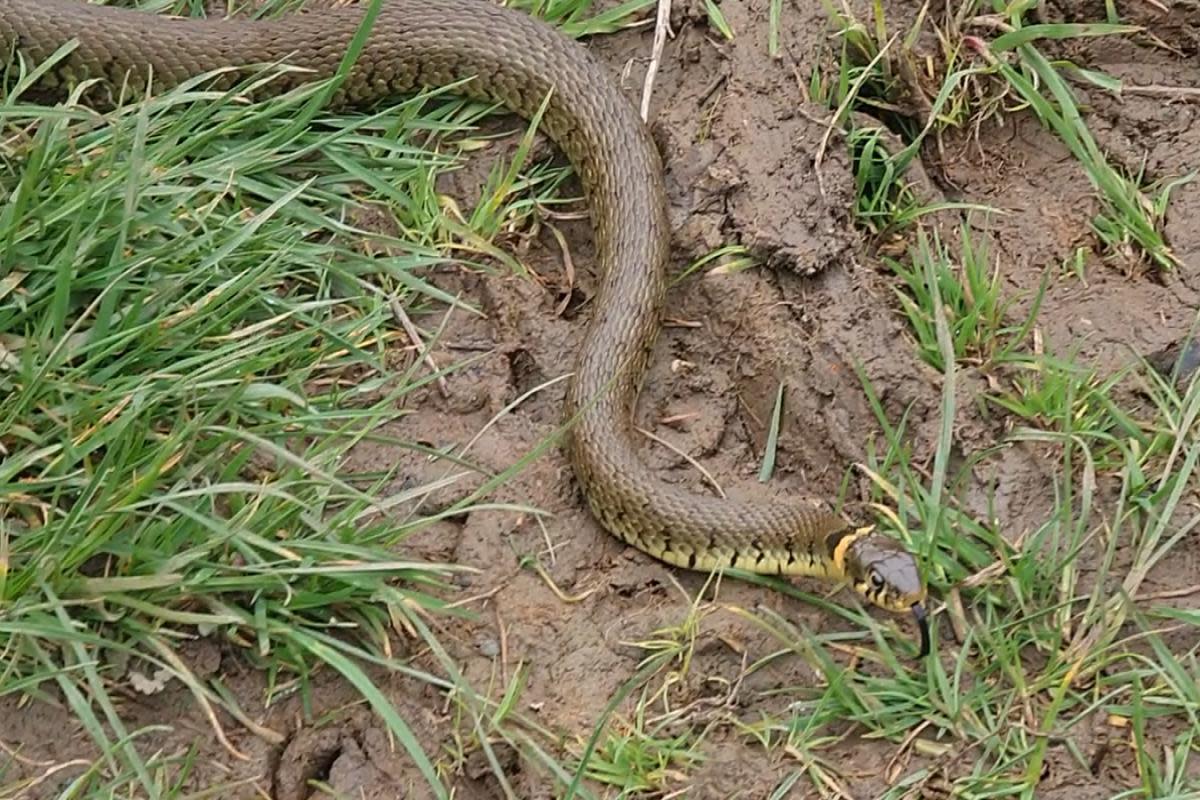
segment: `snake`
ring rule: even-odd
[[[917,559],[897,540],[871,525],[858,525],[800,498],[735,499],[700,493],[662,478],[641,459],[634,421],[636,402],[662,321],[668,278],[671,236],[662,160],[646,122],[588,47],[531,14],[487,0],[399,0],[302,10],[276,17],[174,17],[71,0],[0,0],[0,45],[30,68],[54,59],[31,87],[60,101],[71,98],[96,106],[119,102],[136,90],[159,92],[207,75],[217,86],[234,87],[269,65],[289,65],[277,81],[257,82],[259,92],[286,92],[314,79],[330,81],[330,108],[370,106],[414,92],[452,86],[460,96],[497,105],[536,123],[567,158],[580,181],[592,222],[598,278],[591,309],[565,395],[566,454],[590,510],[601,526],[627,544],[667,564],[694,571],[741,570],[758,574],[826,579],[850,586],[874,607],[913,614],[920,630],[922,656],[930,651],[925,586]],[[349,69],[341,68],[360,28],[366,36]]]

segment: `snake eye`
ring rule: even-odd
[[[869,580],[872,588],[877,591],[881,591],[885,587],[885,582],[882,576],[879,572],[872,570],[869,574]]]

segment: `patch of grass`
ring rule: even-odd
[[[1017,370],[1011,391],[988,397],[991,401],[1013,414],[1041,428],[1068,433],[1080,431],[1090,434],[1111,434],[1118,430],[1126,434],[1133,434],[1139,430],[1114,402],[1111,395],[1122,380],[1123,374],[1119,373],[1102,378],[1095,369],[1080,364],[1071,358],[1056,358],[1050,354],[1030,358],[1012,366]]]
[[[960,240],[956,253],[942,243],[938,234],[918,230],[915,242],[905,263],[888,257],[883,260],[903,282],[895,291],[903,313],[916,340],[918,352],[922,359],[939,371],[944,369],[937,328],[937,314],[945,314],[954,359],[983,367],[1010,359],[1028,338],[1039,312],[1045,286],[1041,288],[1033,300],[1030,310],[1018,324],[1009,324],[1010,310],[1013,300],[1003,296],[1000,283],[1000,264],[992,260],[985,242],[973,240],[968,226],[960,227]]]
[[[882,3],[872,2],[869,16],[862,20],[845,1],[836,8],[830,0],[822,0],[840,46],[838,67],[823,96],[831,96],[835,105],[843,105],[850,99],[855,110],[882,121],[913,150],[929,133],[937,137],[938,151],[942,152],[941,133],[947,129],[975,127],[995,115],[1003,104],[1003,90],[997,95],[995,82],[988,81],[988,68],[967,63],[953,17],[945,20],[932,14],[928,6],[922,7],[903,31],[888,21]],[[937,51],[928,52],[923,43],[931,40],[937,43]],[[907,164],[913,153],[893,154]]]
[[[852,158],[856,202],[855,213],[857,221],[877,236],[908,228],[922,215],[932,210],[923,203],[910,183],[904,179],[904,169],[896,157],[897,153],[890,151],[881,126],[859,125],[851,128],[847,138]]]
[[[917,134],[917,129],[902,127],[911,124],[911,119],[895,112],[900,111],[898,102],[904,91],[897,65],[911,51],[921,30],[924,13],[904,32],[892,31],[881,2],[872,2],[869,19],[863,20],[844,1],[836,8],[831,0],[822,0],[837,40],[841,44],[839,62],[826,96],[835,105],[842,105],[848,100],[853,100],[856,108],[882,120],[893,121],[901,127],[899,134],[911,139]]]
[[[1137,260],[1144,257],[1163,268],[1173,268],[1177,261],[1162,235],[1161,226],[1172,191],[1195,175],[1166,179],[1147,186],[1140,175],[1127,176],[1110,164],[1090,134],[1064,72],[1108,91],[1119,91],[1120,83],[1102,73],[1065,62],[1054,62],[1037,48],[1037,42],[1122,35],[1137,31],[1137,27],[1110,23],[1025,24],[1030,4],[994,4],[996,13],[986,13],[981,2],[965,2],[939,20],[920,13],[904,35],[890,34],[881,5],[874,4],[870,20],[861,21],[850,10],[827,8],[843,42],[841,69],[834,96],[844,95],[848,86],[856,86],[855,106],[885,121],[907,141],[915,143],[932,131],[937,138],[939,152],[944,152],[942,132],[950,128],[978,131],[985,121],[1030,110],[1065,142],[1100,195],[1102,210],[1093,221],[1093,229],[1107,251]],[[919,34],[928,27],[940,49],[931,53],[916,50]],[[988,40],[970,31],[999,34]],[[970,63],[975,55],[983,56],[980,64]]]
[[[856,220],[878,237],[906,230],[921,217],[936,211],[976,207],[937,199],[938,193],[922,170],[915,174],[912,168],[925,138],[931,131],[938,133],[950,123],[944,118],[961,99],[961,88],[977,71],[976,67],[947,71],[934,97],[927,97],[924,89],[930,78],[918,74],[920,64],[929,62],[914,49],[927,19],[922,11],[906,32],[889,33],[882,4],[874,3],[869,21],[860,21],[846,4],[836,10],[829,1],[824,2],[840,45],[839,61],[830,77],[815,68],[807,88],[810,99],[834,109],[832,125],[845,131],[851,156],[856,187]]]
[[[876,111],[874,98],[887,96],[891,82],[886,74],[885,42],[877,49],[857,24],[844,17],[834,15],[840,23],[841,58],[835,75],[828,79],[817,68],[812,72],[808,92],[810,100],[828,107],[835,113],[831,125],[845,129],[852,162],[856,191],[855,218],[874,234],[879,235],[903,227],[921,213],[921,201],[904,177],[907,162],[900,161],[901,147],[888,145],[890,138],[882,122],[876,123],[863,110]]]
[[[892,32],[881,3],[873,3],[868,19],[860,19],[845,3],[838,7],[824,1],[842,48],[836,75],[827,81],[814,72],[809,94],[839,110],[835,122],[848,124],[855,154],[860,213],[873,231],[902,222],[899,218],[912,213],[913,203],[898,180],[927,135],[934,134],[939,154],[946,152],[942,134],[948,129],[968,130],[975,136],[986,121],[1028,110],[1063,140],[1097,191],[1102,207],[1091,225],[1105,251],[1131,261],[1146,260],[1166,270],[1177,266],[1177,260],[1160,231],[1172,192],[1195,177],[1194,173],[1147,183],[1141,174],[1127,175],[1112,165],[1095,142],[1064,73],[1108,91],[1119,91],[1120,82],[1100,72],[1048,58],[1037,46],[1039,42],[1122,35],[1138,31],[1137,27],[1110,23],[1025,24],[1030,4],[993,4],[995,13],[987,13],[982,2],[964,2],[936,17],[923,8],[905,31]],[[878,156],[872,134],[856,121],[843,118],[847,111],[865,112],[883,122],[909,146],[888,156]],[[938,45],[934,52],[918,49],[924,32]],[[986,40],[976,30],[995,35]]]
[[[1029,103],[1002,74],[1001,63],[973,63],[980,41],[971,31],[1001,32],[999,47],[1009,49],[1038,40],[1079,38],[1118,35],[1137,31],[1135,27],[1110,24],[1054,24],[1025,26],[1015,34],[1031,4],[993,4],[992,14],[983,0],[961,0],[936,11],[923,5],[903,30],[897,30],[879,2],[871,3],[869,16],[863,20],[845,1],[835,7],[831,0],[823,0],[830,21],[842,46],[838,92],[845,92],[846,76],[860,73],[863,78],[857,100],[860,109],[886,122],[909,142],[931,133],[938,137],[938,151],[944,151],[940,133],[952,129],[977,132],[982,124],[1028,109]],[[1100,73],[1065,64],[1072,74],[1111,90],[1115,81]]]
[[[598,782],[616,787],[621,792],[616,796],[622,798],[648,793],[663,794],[686,782],[687,771],[702,763],[703,758],[698,749],[701,737],[689,730],[674,734],[667,732],[665,724],[649,725],[645,719],[646,706],[638,703],[634,718],[628,721],[614,719],[588,763],[588,776]]]
[[[377,132],[409,130],[444,138],[465,124],[461,104],[430,108],[422,97],[383,115],[321,120],[305,138],[279,135],[318,86],[261,104],[239,104],[234,93],[206,92],[198,82],[112,114],[101,124],[85,111],[25,105],[19,84],[3,98],[7,205],[0,223],[10,284],[0,310],[7,369],[0,372],[0,554],[0,648],[7,656],[0,693],[33,693],[44,683],[54,686],[103,751],[102,781],[130,775],[142,792],[159,796],[154,764],[144,761],[111,696],[132,666],[179,681],[203,708],[221,707],[243,716],[220,687],[198,677],[175,654],[176,643],[210,635],[241,649],[269,673],[306,680],[319,663],[335,669],[360,688],[439,794],[444,791],[432,761],[362,670],[362,663],[386,661],[388,632],[412,614],[445,612],[435,593],[454,568],[397,559],[391,550],[429,520],[401,521],[376,509],[407,499],[384,491],[394,473],[347,474],[339,465],[355,443],[388,440],[379,429],[400,415],[398,400],[431,380],[418,358],[398,371],[388,366],[384,350],[410,344],[392,317],[392,301],[415,306],[438,294],[419,274],[441,258],[419,239],[436,240],[430,220],[415,212],[432,172],[452,163]],[[411,234],[400,256],[371,257],[349,240],[391,249],[402,241],[346,222],[354,203],[339,188],[370,172],[394,188],[392,214]],[[311,159],[316,142],[325,156]]]
[[[546,106],[545,101],[540,110],[528,124],[510,160],[501,157],[492,168],[482,189],[482,196],[469,215],[464,216],[449,199],[442,199],[443,207],[451,209],[469,237],[481,237],[488,252],[507,264],[515,271],[522,272],[523,266],[505,252],[489,247],[501,233],[524,230],[541,221],[541,211],[547,207],[571,201],[560,198],[562,183],[571,173],[570,168],[531,163],[530,159],[536,133]]]
[[[1147,617],[1158,612],[1184,627],[1172,633],[1186,642],[1200,617],[1160,610],[1138,593],[1153,568],[1168,563],[1200,523],[1185,499],[1194,489],[1197,445],[1187,404],[1163,380],[1145,380],[1156,414],[1121,407],[1116,389],[1129,389],[1129,372],[1105,377],[1072,361],[1024,353],[1037,309],[1016,326],[1007,325],[996,269],[966,240],[953,252],[919,231],[907,262],[888,261],[904,283],[899,296],[922,358],[943,373],[941,431],[933,464],[914,464],[903,417],[894,424],[866,384],[886,445],[860,468],[874,484],[878,523],[921,554],[939,610],[938,661],[916,664],[897,657],[889,620],[879,625],[864,611],[843,613],[856,633],[814,633],[763,611],[752,615],[790,653],[799,654],[826,679],[823,688],[788,690],[795,713],[765,719],[746,732],[770,750],[781,749],[806,766],[791,777],[833,794],[841,790],[838,763],[825,754],[846,734],[894,741],[893,764],[919,759],[917,767],[896,767],[890,798],[935,793],[966,797],[1038,797],[1046,764],[1064,751],[1081,774],[1092,774],[1093,731],[1104,727],[1121,754],[1130,753],[1126,797],[1189,796],[1199,790],[1195,737],[1173,732],[1195,730],[1196,647],[1168,647]],[[1044,109],[1010,80],[1010,71],[1031,75],[1030,85],[1044,94],[1053,81],[1017,60],[968,64],[965,34],[940,38],[952,68],[913,71],[905,35],[879,26],[856,26],[845,38],[842,80],[813,84],[814,96],[839,97],[838,110],[866,109],[913,144],[948,127],[978,126],[992,116]],[[996,448],[1029,447],[1047,461],[1052,496],[1044,515],[1034,509],[1019,524],[998,517],[974,474],[993,453],[977,451],[964,460],[953,441],[956,371],[960,364],[980,364],[1003,383],[991,401],[1027,424]],[[1123,185],[1109,179],[1117,171],[1091,157],[1086,147],[1073,149],[1101,191],[1105,211],[1095,225],[1106,247],[1164,264],[1156,232],[1177,179],[1147,189],[1139,177]],[[877,157],[876,179],[858,179],[860,204],[886,227],[906,205],[886,161]],[[1063,140],[1092,141],[1074,106]],[[1039,31],[1064,36],[1115,34],[1116,29]],[[1102,83],[1103,77],[1057,63],[1052,69]],[[928,108],[912,87],[937,86]],[[1083,259],[1077,256],[1072,267],[1081,280]],[[979,23],[968,13],[958,25]]]
[[[1093,229],[1109,251],[1135,260],[1143,258],[1164,269],[1173,268],[1179,264],[1160,231],[1171,191],[1194,176],[1166,180],[1156,187],[1143,187],[1141,176],[1127,176],[1112,165],[1101,151],[1086,125],[1075,94],[1054,64],[1033,44],[1041,40],[1122,34],[1137,30],[1131,27],[1106,24],[1074,25],[1023,25],[1023,11],[1013,11],[1001,26],[1006,32],[988,43],[975,37],[969,40],[974,48],[1020,96],[1037,117],[1058,135],[1081,165],[1100,196],[1102,210],[1093,222]],[[1010,51],[1019,59],[1015,66],[1008,63],[1003,56]],[[1088,72],[1098,81],[1104,76]]]
[[[672,285],[680,284],[697,272],[703,270],[708,274],[733,274],[757,266],[759,262],[752,254],[747,246],[736,244],[729,244],[717,248],[696,259],[677,276],[672,279]]]
[[[688,770],[704,761],[699,748],[708,729],[718,721],[714,717],[705,721],[696,719],[691,704],[675,708],[674,695],[688,676],[703,620],[713,611],[712,605],[702,600],[709,587],[708,582],[694,598],[689,598],[686,612],[678,623],[657,629],[641,640],[622,643],[639,649],[644,655],[634,675],[624,682],[610,699],[596,721],[588,740],[580,748],[574,777],[563,798],[570,800],[581,790],[584,777],[621,788],[620,797],[635,796],[647,792],[662,794],[672,785],[686,783]],[[630,712],[623,716],[616,710],[638,692]],[[661,676],[658,685],[652,689],[651,682]]]
[[[1144,469],[1168,456],[1178,442],[1179,430],[1164,421],[1180,414],[1180,409],[1172,405],[1173,392],[1164,380],[1150,371],[1131,366],[1106,376],[1074,359],[1045,354],[1014,359],[1007,366],[1014,377],[1005,381],[1011,387],[984,396],[988,402],[1012,414],[1034,429],[1087,441],[1100,469],[1118,469],[1128,460],[1126,467]],[[1140,386],[1140,392],[1148,395],[1155,409],[1126,410],[1116,399],[1118,390],[1130,391]]]
[[[716,723],[716,718],[698,719],[691,703],[679,708],[674,696],[685,690],[704,620],[714,611],[714,605],[703,600],[716,576],[712,576],[688,603],[687,609],[678,623],[656,629],[646,638],[626,643],[645,654],[639,664],[637,685],[643,687],[627,719],[616,715],[594,733],[595,749],[586,761],[588,776],[602,783],[618,787],[623,797],[649,792],[670,794],[672,789],[687,785],[689,771],[704,762],[699,748],[710,726]],[[656,677],[660,678],[657,686],[652,688],[649,681]],[[631,690],[635,683],[626,683],[626,690]]]
[[[913,661],[914,644],[894,645],[891,616],[882,625],[854,603],[814,601],[852,623],[847,632],[805,630],[769,610],[739,611],[777,641],[780,649],[748,667],[749,674],[789,654],[801,657],[822,677],[819,686],[778,688],[788,710],[739,727],[768,751],[785,753],[803,765],[784,781],[790,788],[805,780],[817,791],[844,792],[845,778],[834,748],[848,736],[891,741],[887,798],[934,793],[965,797],[1039,797],[1051,753],[1082,774],[1092,776],[1094,759],[1103,759],[1105,785],[1123,781],[1130,797],[1190,796],[1198,791],[1196,742],[1198,661],[1195,632],[1200,616],[1190,610],[1162,606],[1140,588],[1153,568],[1166,562],[1200,526],[1200,514],[1185,500],[1194,489],[1200,455],[1200,380],[1181,396],[1167,382],[1160,383],[1161,426],[1170,436],[1167,456],[1147,464],[1140,459],[1141,439],[1113,425],[1106,434],[1083,426],[1100,424],[1100,417],[1077,417],[1068,433],[1017,431],[1012,441],[1044,451],[1053,488],[1046,514],[1029,514],[1030,529],[1004,529],[969,491],[987,452],[956,464],[953,431],[957,373],[949,327],[942,316],[936,333],[943,363],[941,426],[931,467],[914,465],[904,418],[894,423],[863,378],[883,435],[862,469],[876,486],[881,527],[911,544],[927,568],[935,610],[935,658]],[[1127,457],[1106,471],[1094,454],[1094,443],[1106,437]],[[1119,496],[1102,504],[1101,480],[1114,478]],[[758,578],[782,591],[801,594],[784,582]],[[1098,751],[1097,729],[1111,736],[1111,744]],[[1185,645],[1167,646],[1166,634]]]

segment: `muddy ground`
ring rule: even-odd
[[[836,496],[849,465],[865,461],[867,441],[880,431],[854,372],[861,364],[894,421],[907,411],[915,462],[931,458],[939,423],[940,377],[916,357],[872,241],[856,228],[850,212],[853,188],[845,147],[834,138],[817,177],[813,155],[825,134],[823,108],[805,102],[802,89],[814,65],[834,66],[838,56],[820,3],[785,3],[779,60],[767,56],[768,0],[723,0],[720,6],[737,36],[721,42],[704,23],[702,3],[678,2],[655,90],[651,120],[665,159],[675,233],[676,269],[721,243],[742,242],[768,259],[765,268],[687,280],[670,292],[668,318],[640,406],[639,423],[699,461],[730,493]],[[608,699],[634,672],[643,653],[624,643],[682,619],[705,577],[673,571],[615,541],[589,517],[563,454],[553,449],[494,497],[551,511],[543,531],[530,516],[485,511],[433,526],[412,542],[415,554],[479,568],[461,587],[478,622],[438,622],[439,635],[475,686],[484,688],[528,666],[523,708],[573,744],[587,735]],[[309,796],[304,780],[318,776],[348,797],[425,797],[419,776],[350,689],[329,675],[319,680],[312,703],[320,725],[305,722],[298,697],[261,710],[262,677],[215,644],[201,643],[184,654],[203,671],[221,670],[252,718],[287,737],[276,745],[225,719],[231,741],[248,759],[231,759],[211,738],[207,724],[180,689],[145,698],[130,691],[124,711],[133,723],[175,725],[155,742],[166,751],[204,741],[193,786],[244,780],[236,795],[296,800]],[[486,320],[455,315],[436,357],[441,364],[484,353],[475,365],[448,377],[448,398],[433,389],[412,399],[411,414],[390,433],[437,447],[463,444],[518,395],[569,370],[595,283],[588,226],[579,220],[564,222],[577,280],[568,287],[558,244],[547,233],[524,256],[541,280],[443,273],[437,280],[486,310]],[[949,135],[944,156],[926,164],[959,199],[1003,207],[1009,214],[977,223],[1001,263],[1005,291],[1027,303],[1046,268],[1096,244],[1087,224],[1098,205],[1082,170],[1055,136],[1021,114],[981,128],[977,146]],[[1183,269],[1162,281],[1089,256],[1085,282],[1069,277],[1053,280],[1040,318],[1044,345],[1109,370],[1185,336],[1200,301],[1200,181],[1178,190],[1165,229]],[[739,680],[743,666],[777,648],[761,631],[720,607],[764,605],[817,631],[837,627],[837,619],[797,600],[728,581],[703,628],[689,681],[672,696],[677,705],[712,699],[711,719],[752,719],[785,711],[771,688],[814,684],[817,676],[797,657]],[[1090,105],[1088,122],[1102,144],[1124,168],[1166,178],[1200,167],[1200,106],[1195,97],[1129,94],[1122,99],[1081,88]],[[1168,12],[1146,2],[1120,3],[1121,11],[1154,34],[1066,46],[1060,53],[1134,84],[1200,87],[1200,5],[1167,0]],[[1014,539],[1040,522],[1054,502],[1046,472],[1054,464],[1032,448],[1009,447],[983,460],[966,500],[981,514],[989,492],[1006,534]],[[675,784],[696,798],[764,798],[795,763],[779,748],[769,753],[720,723],[702,745],[707,761]],[[488,430],[469,452],[487,468],[502,471],[558,425],[563,383],[538,392]],[[37,761],[60,763],[85,753],[83,732],[63,741],[64,716],[39,705],[18,712],[6,705],[4,740]],[[456,724],[441,695],[410,680],[380,677],[430,753],[449,745]],[[850,738],[832,751],[849,795],[867,799],[887,789],[894,745]],[[1054,750],[1040,797],[1104,797],[1128,787],[1127,753],[1093,775],[1085,774],[1062,751]],[[1004,435],[1007,422],[972,403],[987,383],[968,369],[961,377],[957,445],[964,456],[992,445]],[[645,27],[591,43],[636,101],[653,35]],[[442,476],[447,468],[409,452],[362,446],[351,468],[383,468],[401,458],[410,483]],[[1200,538],[1193,534],[1151,577],[1151,591],[1195,584]],[[779,381],[787,387],[776,477],[766,489],[755,480]],[[503,797],[477,752],[452,779],[460,799]],[[646,440],[644,457],[671,479],[704,492],[703,479],[682,457]],[[551,797],[546,778],[511,761],[510,779],[520,797]],[[1051,19],[1102,20],[1104,3],[1070,0],[1045,9]],[[484,157],[445,186],[467,200],[488,165]],[[569,605],[520,560],[536,554],[564,593],[586,597]],[[914,4],[884,3],[897,30]],[[1076,741],[1086,755],[1102,746],[1084,730]],[[472,488],[469,479],[428,506],[435,507]],[[866,497],[866,479],[857,478],[849,499]],[[576,294],[562,314],[558,308],[566,291]],[[924,763],[914,755],[901,774]],[[417,321],[435,329],[439,315]]]

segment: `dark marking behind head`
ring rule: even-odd
[[[825,538],[825,544],[827,548],[827,556],[831,557],[836,552],[838,547],[846,537],[850,536],[856,533],[855,529],[849,526],[844,526],[828,534]]]

